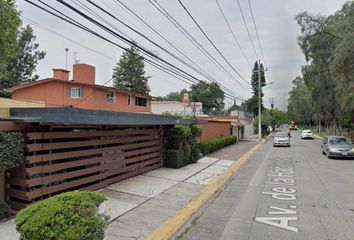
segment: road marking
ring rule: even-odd
[[[280,214],[297,214],[297,212],[292,210],[287,209],[273,206],[269,206],[270,209],[278,210],[277,212],[273,211],[269,211],[268,213],[269,215]]]
[[[298,228],[290,226],[289,223],[291,221],[297,221],[298,218],[296,217],[256,217],[255,221],[262,223],[280,228],[291,231],[296,232],[298,232]]]
[[[276,177],[264,182],[266,184],[270,184],[279,186],[283,187],[274,187],[269,191],[262,192],[262,194],[269,195],[274,199],[285,201],[293,201],[297,199],[296,192],[298,191],[294,188],[296,183],[295,179],[295,172],[293,167],[285,166],[275,166],[272,170],[265,173],[266,177]],[[268,211],[267,213],[272,216],[260,217],[255,217],[255,221],[261,223],[265,224],[290,231],[296,232],[300,231],[296,227],[290,226],[290,221],[297,221],[298,217],[293,215],[297,215],[297,211],[292,209],[297,209],[296,205],[289,205],[289,209],[285,208],[277,207],[270,204],[269,208],[277,211]],[[290,215],[292,216],[282,216],[284,215]],[[273,216],[275,215],[281,215],[279,216]]]

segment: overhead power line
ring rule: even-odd
[[[95,49],[83,44],[80,42],[70,38],[65,35],[64,35],[52,30],[37,22],[22,15],[21,18],[25,19],[23,20],[41,29],[58,36],[69,41],[74,43],[78,45],[104,57],[112,61],[116,62],[116,59],[113,58],[103,53],[98,51]]]
[[[54,10],[59,14],[57,14],[49,10],[44,8],[33,2],[28,0],[24,0],[27,2],[35,6],[48,13],[61,19],[70,24],[80,28],[99,38],[108,42],[124,50],[128,49],[112,41],[92,30],[85,26],[81,24],[77,21],[58,11],[53,8],[50,8]],[[175,66],[160,58],[148,51],[144,49],[143,48],[144,53],[149,55],[149,57],[153,56],[156,60],[159,60],[164,64],[168,66],[167,68],[162,65],[159,63],[154,62],[154,66],[159,68],[159,69],[164,71],[168,71],[169,74],[176,74],[176,71],[182,77],[189,77],[189,78],[194,80],[193,83],[194,84],[201,81],[200,80],[191,75]],[[240,99],[238,97],[225,93],[225,97],[227,97],[233,99],[235,98]],[[176,69],[174,73],[171,71],[171,67],[172,68]],[[148,59],[144,58],[144,60],[148,60]],[[44,4],[41,0],[40,2]],[[151,62],[153,60],[149,60]],[[62,17],[65,16],[67,17]],[[140,46],[135,46],[138,47]]]
[[[248,0],[248,3],[252,18],[253,23],[257,38],[258,42],[258,43],[260,50],[263,60],[264,63],[266,68],[267,68],[266,61],[265,63],[265,58],[263,52],[263,51],[260,40],[259,35],[257,30],[257,26],[255,20],[252,8],[250,0]]]
[[[231,32],[232,36],[241,52],[249,66],[250,67],[252,67],[250,62],[243,50],[241,46],[240,45],[239,41],[238,41],[236,36],[229,23],[229,22],[226,17],[222,9],[218,0],[215,0],[217,4],[218,8],[220,11],[230,32]]]
[[[226,91],[230,91],[230,93],[234,94],[232,91],[227,89],[223,84],[219,82],[213,77],[209,74],[193,60],[184,53],[177,47],[160,33],[141,17],[136,13],[120,0],[115,0],[134,16],[138,19],[149,29],[166,42],[174,49],[183,56],[187,59],[193,64],[201,71],[200,74],[210,81],[219,83]]]
[[[237,3],[242,17],[243,21],[245,27],[250,41],[254,52],[257,60],[259,59],[258,55],[253,42],[252,38],[250,34],[250,32],[247,25],[243,12],[242,8],[240,4],[239,0],[237,0]]]
[[[50,29],[35,21],[28,18],[24,16],[21,17],[27,22],[41,29],[60,37],[64,39],[74,43],[104,57],[116,63],[116,59],[113,58],[94,49],[83,44],[57,32]],[[167,71],[169,69],[162,68],[158,65],[153,62],[148,60],[149,59],[144,59],[147,63],[156,68],[175,78],[184,82],[190,85],[194,84],[190,82],[177,75],[172,74],[171,72]],[[103,84],[103,86],[105,86],[113,79],[109,79],[108,81]],[[226,95],[225,97],[230,99],[234,99],[233,97]]]
[[[196,25],[198,28],[203,34],[209,42],[219,54],[224,60],[233,70],[238,76],[248,84],[250,83],[235,69],[235,68],[226,58],[216,46],[213,42],[201,27],[189,11],[181,1],[182,0],[178,0],[178,1],[182,7],[188,15]]]
[[[133,28],[128,25],[113,15],[109,12],[99,6],[91,1],[92,0],[87,0],[87,2],[88,2],[97,8],[110,16],[122,24],[126,27],[138,34],[138,35],[142,37],[153,44],[160,49],[167,53],[174,58],[191,69],[200,74],[203,76],[203,72],[202,72],[189,64],[182,59],[177,56],[158,44],[154,41],[149,38],[145,35]],[[130,44],[132,44],[134,43],[132,40]],[[63,1],[58,1],[61,2]]]
[[[206,75],[202,72],[189,64],[180,58],[169,51],[162,47],[154,41],[149,38],[145,35],[141,33],[135,29],[131,28],[131,27],[115,17],[115,16],[110,13],[96,4],[89,0],[87,0],[87,1],[100,10],[107,14],[133,31],[144,38],[145,39],[152,43],[159,48],[170,55],[171,56],[176,59],[180,62],[196,72],[205,77],[208,78],[208,75]],[[224,90],[224,91],[233,92],[221,84],[217,82]],[[135,43],[131,38],[131,42],[127,42],[130,44]],[[215,78],[214,81],[216,81]]]
[[[185,28],[165,9],[157,0],[148,0],[151,5],[152,5],[173,25],[197,48],[200,52],[215,64],[222,71],[231,78],[240,84],[240,86],[246,89],[240,82],[240,81],[233,76],[213,55],[209,53],[209,51],[204,48]]]

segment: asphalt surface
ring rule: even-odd
[[[271,140],[259,149],[255,155],[234,175],[232,179],[221,191],[193,216],[191,220],[175,235],[174,239],[206,239],[214,240],[219,239],[226,240],[231,239],[236,240],[301,239],[321,240],[325,239],[336,240],[354,240],[354,160],[332,159],[327,159],[321,152],[319,140],[301,140],[299,132],[292,132],[291,148],[281,147],[273,148]]]

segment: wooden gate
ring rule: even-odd
[[[159,126],[147,127],[138,127],[78,126],[74,127],[62,126],[40,127],[33,132],[27,132],[25,166],[21,168],[14,169],[8,172],[6,177],[7,201],[13,209],[20,209],[31,203],[65,191],[77,189],[93,190],[98,189],[119,181],[160,167],[162,163],[161,130]]]

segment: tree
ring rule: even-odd
[[[235,103],[228,109],[227,110],[228,115],[229,114],[233,111],[239,111],[241,109],[240,106],[239,106]]]
[[[259,80],[259,65],[257,61],[256,61],[253,68],[252,73],[251,80],[251,84],[254,96],[257,96],[258,98]],[[265,75],[264,68],[263,64],[260,64],[261,74],[261,87],[263,87],[266,85],[265,82]],[[261,99],[263,96],[263,94],[261,90]]]
[[[335,85],[330,67],[332,63],[333,48],[336,36],[329,32],[327,25],[327,18],[320,16],[313,16],[305,12],[296,16],[296,19],[301,28],[302,35],[298,39],[298,43],[302,50],[308,63],[307,65],[302,68],[303,78],[306,85],[310,91],[314,106],[319,114],[321,112],[321,118],[327,125],[336,123],[336,117],[338,108],[337,101],[334,89]]]
[[[287,113],[283,111],[276,109],[272,109],[271,111],[272,121],[274,125],[278,125],[278,126],[282,124],[288,123],[289,122],[288,119]]]
[[[0,0],[0,59],[0,80],[7,76],[6,71],[8,62],[12,57],[14,55],[17,44],[16,38],[17,36],[16,32],[21,22],[19,17],[19,13],[16,9],[15,5],[15,1],[9,0]]]
[[[148,77],[145,76],[143,57],[139,55],[139,51],[136,47],[132,46],[132,47],[125,51],[117,64],[113,70],[113,74],[112,78],[114,87],[129,91],[143,94],[148,95],[150,90],[148,83]]]
[[[13,55],[8,62],[6,69],[7,69],[7,76],[2,79],[1,86],[4,89],[9,88],[15,85],[26,82],[30,82],[38,79],[38,75],[33,75],[39,60],[43,59],[45,56],[45,52],[38,50],[39,44],[34,42],[36,38],[33,34],[33,29],[28,25],[17,32],[17,46]]]
[[[353,25],[354,17],[354,1],[349,1],[342,6],[342,9],[327,17],[323,16],[315,16],[305,12],[299,14],[295,17],[301,29],[301,34],[298,38],[298,43],[304,53],[307,64],[302,67],[303,82],[293,81],[294,87],[290,94],[288,106],[289,117],[297,118],[307,124],[312,121],[319,123],[319,128],[324,125],[332,133],[336,134],[336,129],[346,128],[349,136],[353,129],[354,123],[354,45],[353,41],[354,37]],[[305,111],[304,106],[309,110]]]
[[[259,96],[258,97],[259,91],[259,70],[260,68],[261,74],[261,79],[260,83],[261,87],[261,111],[265,110],[264,109],[263,102],[262,97],[263,99],[262,86],[263,88],[266,84],[265,76],[264,67],[261,63],[259,68],[259,66],[258,62],[256,61],[253,68],[252,72],[251,81],[251,85],[253,93],[253,96],[247,100],[241,105],[244,110],[249,113],[253,113],[253,116],[258,116],[258,110],[259,106],[258,102]]]
[[[252,97],[248,99],[244,102],[242,103],[241,107],[245,112],[250,113],[254,116],[257,116],[258,114],[258,96],[252,96]]]
[[[38,76],[34,74],[38,61],[44,58],[45,52],[38,50],[39,44],[35,42],[36,37],[34,36],[32,28],[28,25],[26,27],[19,29],[21,23],[18,12],[15,7],[14,1],[8,0],[0,0],[0,27],[1,31],[0,36],[0,56],[1,54],[0,63],[0,96],[9,97],[9,94],[2,90],[4,90],[12,87],[15,85],[36,80]]]
[[[214,82],[210,83],[208,83],[204,81],[200,81],[200,82],[191,86],[191,90],[190,95],[192,101],[198,102],[202,102],[203,106],[203,112],[207,114],[215,114],[219,113],[223,110],[224,106],[224,92],[223,92],[218,84]]]
[[[183,96],[186,92],[187,93],[189,94],[188,90],[184,89],[180,90],[182,91],[171,92],[169,93],[165,96],[160,96],[155,98],[155,101],[175,101],[182,102],[183,98]]]
[[[288,107],[288,114],[289,120],[294,121],[299,124],[310,126],[313,119],[313,106],[312,102],[311,93],[307,86],[305,84],[304,80],[300,77],[296,77],[293,81],[293,89],[289,92]]]

